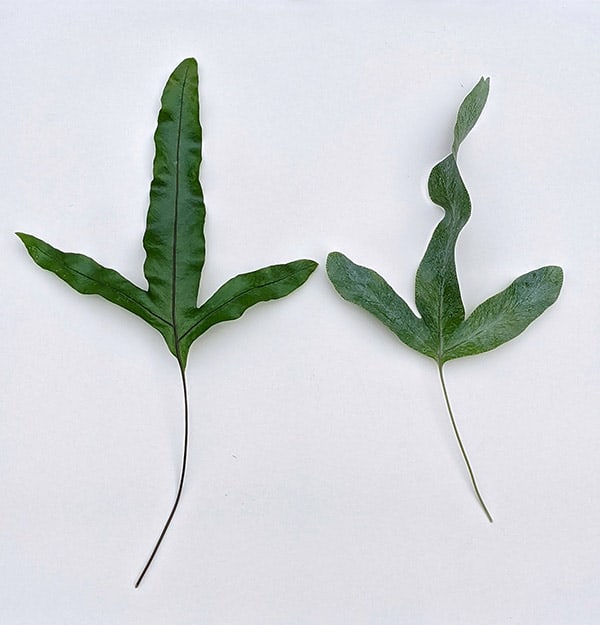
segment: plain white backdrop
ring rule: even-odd
[[[63,2],[5,2],[0,9],[1,201],[2,384],[0,422],[0,623],[16,625],[587,625],[600,622],[600,417],[599,411],[600,7],[597,2],[290,1]],[[237,321],[212,328],[191,350],[188,369],[191,409],[189,474],[178,514],[141,588],[132,588],[168,513],[177,485],[182,431],[181,391],[176,364],[157,332],[130,314],[96,297],[84,297],[32,263],[13,231],[32,232],[62,249],[86,253],[143,286],[142,245],[159,96],[170,71],[187,56],[198,58],[204,146],[201,176],[207,204],[207,258],[200,295],[202,301],[230,276],[262,266],[308,256],[322,264],[306,285],[284,300],[257,306]],[[473,216],[459,240],[456,262],[468,311],[519,275],[543,264],[562,264],[566,274],[562,297],[524,335],[493,352],[447,365],[447,381],[464,441],[495,523],[488,524],[472,493],[448,420],[433,363],[408,349],[372,317],[338,298],[323,273],[326,254],[335,248],[379,272],[412,304],[414,273],[441,211],[427,199],[426,182],[431,167],[449,153],[457,106],[482,74],[492,78],[487,109],[461,150],[459,163],[473,202]]]

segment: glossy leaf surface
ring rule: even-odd
[[[149,286],[149,296],[164,317],[170,320],[177,334],[192,318],[196,309],[200,278],[205,256],[204,226],[205,208],[199,178],[201,158],[202,133],[199,119],[198,76],[195,60],[185,61],[173,72],[164,89],[155,137],[155,155],[146,228],[143,240],[146,257],[143,270]]]
[[[140,317],[161,333],[179,365],[184,399],[184,436],[181,473],[174,504],[152,552],[135,584],[139,586],[155,556],[172,520],[180,500],[186,471],[188,439],[188,397],[185,371],[189,349],[194,340],[214,324],[238,318],[250,307],[258,303],[286,296],[305,282],[318,265],[312,260],[302,260],[266,267],[234,277],[222,286],[201,307],[197,306],[200,279],[205,257],[204,225],[206,212],[199,175],[201,161],[202,133],[199,116],[198,81],[197,62],[193,59],[185,59],[172,73],[163,91],[155,138],[155,154],[147,220],[143,243],[146,254],[144,273],[149,290],[143,290],[114,270],[102,266],[85,255],[62,252],[32,235],[17,233],[34,261],[41,267],[55,274],[80,293],[98,295]]]
[[[202,133],[199,118],[198,81],[197,65],[195,59],[186,59],[174,70],[163,91],[157,127],[154,138],[156,148],[146,229],[143,240],[146,256],[143,270],[149,286],[147,292],[135,285],[114,270],[101,266],[92,259],[81,254],[65,253],[30,235],[18,233],[34,261],[42,267],[54,273],[79,292],[99,295],[141,317],[162,334],[170,350],[185,368],[191,343],[214,323],[238,318],[247,308],[259,302],[284,297],[305,282],[316,266],[316,262],[305,260],[269,267],[235,277],[224,285],[204,304],[198,308],[197,301],[201,273],[205,256],[204,224],[205,208],[199,177],[201,158]]]
[[[218,289],[195,313],[190,326],[181,336],[182,350],[185,352],[194,340],[215,324],[239,318],[246,310],[257,303],[284,297],[304,283],[315,269],[317,265],[313,260],[298,260],[286,264],[270,266],[232,278]]]
[[[34,236],[21,233],[17,233],[34,261],[41,267],[54,273],[78,292],[84,294],[100,295],[109,301],[132,312],[146,321],[166,337],[171,335],[171,326],[168,319],[161,317],[149,297],[147,292],[132,283],[113,269],[106,268],[87,256],[80,254],[62,252]]]

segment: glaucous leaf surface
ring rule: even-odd
[[[329,253],[327,264],[327,273],[334,287],[343,298],[367,310],[394,332],[403,343],[436,361],[447,410],[477,498],[490,522],[492,517],[482,498],[453,414],[443,374],[443,364],[450,360],[491,350],[514,338],[556,301],[562,285],[563,275],[560,266],[547,266],[530,272],[518,278],[503,291],[485,301],[466,319],[455,262],[455,249],[458,237],[471,215],[471,202],[457,165],[457,157],[460,146],[474,126],[482,112],[489,94],[489,79],[481,78],[461,104],[457,116],[451,153],[432,169],[428,182],[428,190],[432,201],[444,210],[444,215],[434,231],[415,276],[415,304],[420,317],[415,315],[403,299],[374,271],[357,265],[339,252]]]
[[[340,252],[334,252],[328,255],[327,264],[327,273],[336,277],[332,282],[338,293],[346,300],[363,308],[372,314],[383,323],[406,344],[414,349],[435,359],[435,344],[430,330],[421,318],[416,316],[405,302],[388,284],[381,276],[371,269],[357,265]]]
[[[460,145],[474,126],[481,114],[487,101],[489,93],[489,78],[485,79],[482,77],[473,89],[465,98],[461,104],[458,112],[454,130],[454,140],[452,148],[452,154],[456,158],[458,151]]]
[[[416,316],[402,298],[374,271],[356,265],[339,252],[333,252],[328,256],[327,273],[332,283],[342,297],[368,310],[387,326],[408,346],[442,364],[451,359],[476,354],[493,349],[518,335],[557,299],[562,283],[562,271],[558,266],[543,267],[517,279],[506,290],[483,303],[466,319],[455,263],[455,249],[458,236],[471,216],[471,202],[457,165],[457,157],[460,146],[474,126],[483,109],[489,93],[489,79],[481,79],[460,105],[454,130],[454,139],[451,153],[432,169],[428,182],[428,190],[432,201],[444,210],[444,216],[435,229],[416,274],[415,283],[415,304],[420,317]]]
[[[563,279],[562,268],[555,266],[546,266],[523,275],[516,279],[509,287],[480,304],[451,336],[444,346],[443,360],[446,361],[464,356],[477,354],[491,350],[505,343],[524,331],[529,324],[544,312],[558,297]]]
[[[432,169],[428,184],[429,192],[433,201],[445,210],[445,215],[434,231],[422,261],[417,270],[415,281],[415,301],[417,309],[426,324],[435,336],[438,347],[444,336],[452,332],[464,319],[465,312],[458,281],[455,262],[455,247],[458,236],[470,216],[471,208],[469,196],[460,176],[454,157],[450,155]]]

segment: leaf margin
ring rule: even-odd
[[[342,298],[358,306],[377,318],[380,322],[393,332],[402,343],[421,354],[434,358],[435,354],[434,347],[430,345],[431,334],[423,320],[416,315],[401,296],[397,294],[382,276],[373,270],[355,263],[342,253],[334,250],[327,255],[326,269],[328,277],[335,289]],[[370,299],[359,293],[357,289],[351,289],[357,285],[357,280],[348,280],[351,272],[357,276],[361,276],[368,289],[372,291],[372,295]],[[395,320],[390,312],[395,307]],[[389,302],[384,302],[382,298],[389,298]]]
[[[225,282],[195,311],[195,317],[189,327],[179,336],[181,354],[185,365],[189,350],[194,341],[216,324],[240,318],[248,309],[259,303],[282,298],[290,294],[305,283],[318,266],[318,262],[308,259],[300,259],[286,263],[266,266],[256,270],[236,275]],[[259,284],[251,285],[258,278]],[[259,282],[264,279],[264,284]]]
[[[554,265],[548,265],[530,271],[513,280],[506,288],[488,298],[478,305],[449,339],[443,354],[443,363],[454,359],[476,355],[494,350],[517,337],[524,331],[551,306],[555,303],[560,294],[564,279],[564,273],[561,267]],[[505,308],[519,291],[525,291],[529,286],[528,281],[536,278],[540,299],[533,304],[529,303],[530,309],[521,311],[521,315],[525,315],[527,320],[522,320],[517,324],[513,319],[507,328],[499,315],[503,313],[518,313],[514,306],[523,306],[524,298],[530,298],[534,292],[523,293],[521,301],[513,302],[512,310],[507,311]],[[469,349],[461,346],[473,344],[473,335],[479,337],[492,326],[497,325],[505,329],[503,338],[498,336],[498,332],[488,336],[487,346]],[[488,327],[476,332],[475,328],[483,326],[479,319],[483,320],[488,317]],[[500,311],[493,313],[493,307],[501,307]],[[495,319],[490,318],[490,314],[495,314]]]
[[[65,252],[30,234],[15,232],[16,236],[20,239],[33,261],[41,268],[55,275],[80,294],[87,295],[97,295],[137,316],[159,331],[171,349],[172,340],[172,327],[154,308],[153,304],[148,297],[148,293],[130,281],[117,271],[102,265],[90,257],[79,253]],[[97,275],[91,276],[91,271]]]

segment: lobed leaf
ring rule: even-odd
[[[555,266],[547,266],[532,271],[519,277],[504,290],[488,299],[478,306],[449,339],[444,347],[443,361],[482,353],[493,349],[514,338],[522,332],[551,305],[555,302],[559,295],[563,280],[562,268]]]
[[[98,294],[141,317],[161,333],[173,355],[185,366],[189,349],[193,341],[215,323],[239,318],[247,308],[259,302],[284,297],[304,283],[317,265],[314,261],[304,260],[265,268],[233,278],[220,288],[205,304],[198,308],[197,301],[201,273],[205,257],[204,225],[206,212],[199,177],[201,159],[202,133],[199,118],[198,79],[196,60],[191,58],[183,61],[172,73],[163,90],[157,128],[154,136],[155,152],[147,222],[143,242],[146,253],[144,273],[148,283],[148,291],[144,291],[113,270],[103,267],[90,258],[77,254],[65,254],[31,235],[19,234],[33,259],[41,266],[52,271],[81,293]]]
[[[146,253],[144,271],[149,291],[144,291],[113,270],[102,266],[87,256],[63,252],[30,235],[18,233],[34,261],[40,266],[53,272],[82,294],[97,294],[137,315],[161,332],[171,352],[177,359],[181,375],[184,404],[184,427],[182,463],[178,487],[174,503],[152,552],[135,584],[136,589],[148,570],[166,534],[180,501],[186,472],[187,460],[189,417],[187,385],[185,369],[191,343],[215,323],[238,318],[251,306],[259,302],[286,296],[306,281],[317,265],[313,260],[299,260],[283,265],[276,265],[238,276],[228,281],[201,308],[197,307],[199,284],[205,256],[204,224],[205,210],[203,195],[199,180],[202,140],[199,111],[197,63],[194,59],[185,59],[171,74],[163,91],[157,127],[154,138],[156,148],[147,221],[143,242]]]
[[[361,307],[371,313],[385,325],[406,345],[425,355],[435,358],[436,354],[435,345],[430,332],[423,320],[417,317],[403,299],[398,295],[394,291],[382,277],[373,270],[357,265],[340,252],[333,252],[328,255],[326,267],[328,276],[336,290],[344,299]]]
[[[236,276],[225,283],[196,311],[192,324],[182,334],[180,338],[180,348],[184,363],[189,349],[193,341],[215,324],[239,318],[248,308],[260,302],[281,298],[289,294],[303,284],[317,267],[317,262],[303,259],[284,264],[270,266]]]
[[[437,361],[441,386],[451,423],[475,493],[489,521],[493,520],[480,492],[453,414],[444,378],[443,365],[449,360],[491,350],[517,336],[558,298],[563,278],[562,270],[555,266],[542,267],[518,278],[505,290],[482,303],[466,320],[456,269],[455,250],[458,236],[470,217],[471,211],[470,199],[460,174],[456,159],[460,145],[474,126],[484,107],[489,93],[489,79],[482,78],[460,105],[455,126],[452,152],[432,169],[428,183],[431,200],[445,210],[444,216],[435,229],[416,274],[415,283],[415,299],[420,318],[415,315],[406,304],[376,272],[355,264],[339,252],[333,252],[328,256],[327,269],[330,280],[342,297],[372,313],[389,328],[407,345]]]

